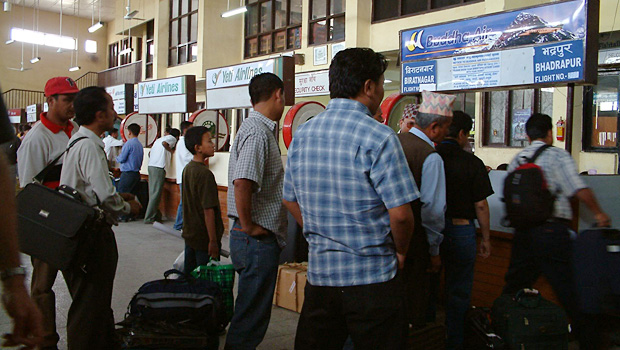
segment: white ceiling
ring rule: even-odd
[[[112,21],[115,17],[115,0],[62,0],[62,11],[64,15],[74,15],[74,5],[75,7],[75,15],[80,15],[78,17],[91,18],[93,11],[93,4],[94,6],[94,17],[96,22],[99,18],[99,6],[101,6],[101,19],[103,22]],[[61,0],[4,0],[20,6],[23,2],[24,6],[33,8],[39,5],[41,10],[46,11],[60,13]]]

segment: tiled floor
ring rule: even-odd
[[[116,320],[121,321],[125,315],[129,301],[140,286],[147,281],[163,278],[163,272],[171,268],[173,263],[184,247],[183,239],[160,231],[150,225],[146,225],[139,221],[127,223],[122,223],[113,229],[115,230],[119,253],[119,258],[114,290],[112,306]],[[282,350],[293,349],[295,331],[299,314],[274,306],[268,331],[264,340],[258,349],[263,350]],[[59,349],[66,349],[66,317],[71,299],[61,274],[58,275],[54,289],[57,301],[57,325],[61,340],[59,344]],[[2,309],[0,313],[0,335],[11,331],[11,323],[9,318]],[[29,257],[24,255],[22,259],[31,272]],[[223,248],[228,250],[228,236],[224,235]],[[222,349],[225,336],[221,336]],[[165,225],[172,226],[169,221]]]

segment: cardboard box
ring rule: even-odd
[[[295,312],[300,312],[303,304],[303,289],[306,283],[306,274],[307,264],[301,263],[292,263],[288,264],[284,264],[279,266],[277,281],[274,296],[273,303],[278,306],[282,307]]]
[[[296,275],[296,279],[297,297],[297,312],[300,313],[302,309],[305,297],[305,292],[304,294],[307,278],[307,271],[302,271]]]

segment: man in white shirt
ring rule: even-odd
[[[175,152],[175,161],[176,177],[176,181],[179,187],[179,202],[176,219],[173,228],[180,231],[183,227],[183,217],[182,194],[182,175],[184,167],[193,159],[193,155],[189,151],[185,145],[184,137],[185,133],[193,124],[188,121],[183,121],[181,124],[181,135],[177,144]]]
[[[123,141],[118,138],[118,129],[113,128],[103,140],[104,145],[104,149],[110,168],[119,168],[118,162],[116,162],[116,158],[120,153],[120,149],[123,145]]]
[[[67,343],[69,349],[88,350],[120,349],[120,344],[116,343],[113,312],[111,306],[112,293],[118,258],[117,246],[111,226],[119,214],[137,214],[141,207],[130,194],[117,194],[108,175],[108,169],[102,142],[99,135],[112,128],[116,114],[111,96],[102,87],[89,87],[80,91],[75,97],[74,104],[76,115],[75,120],[82,128],[71,138],[70,143],[80,139],[65,155],[65,160],[60,179],[60,184],[75,188],[86,204],[93,206],[97,205],[105,211],[107,220],[98,224],[91,234],[90,242],[80,247],[80,256],[86,256],[84,263],[76,264],[62,271],[72,298],[67,321]]]
[[[172,128],[169,132],[165,132],[164,136],[156,140],[151,149],[148,167],[149,201],[146,211],[144,221],[145,224],[151,224],[155,221],[161,220],[161,213],[158,209],[164,184],[166,173],[166,165],[169,164],[173,150],[180,135],[180,130]]]
[[[36,123],[24,138],[17,154],[20,187],[24,187],[33,181],[33,177],[37,176],[44,168],[65,151],[71,136],[77,132],[78,125],[70,120],[74,117],[73,100],[79,90],[75,81],[67,77],[55,77],[47,81],[44,90],[49,109],[40,115],[40,121]],[[56,279],[58,271],[43,261],[32,258],[33,270],[31,284],[31,292],[33,300],[41,311],[43,316],[43,341],[40,349],[56,349],[59,338],[56,328],[56,319],[55,294],[52,288]],[[45,176],[41,184],[53,189],[58,188],[63,161],[62,156],[54,167]]]

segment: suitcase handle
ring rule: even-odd
[[[538,290],[525,288],[518,291],[515,295],[515,301],[521,305],[527,308],[537,308],[540,302],[541,296]]]

